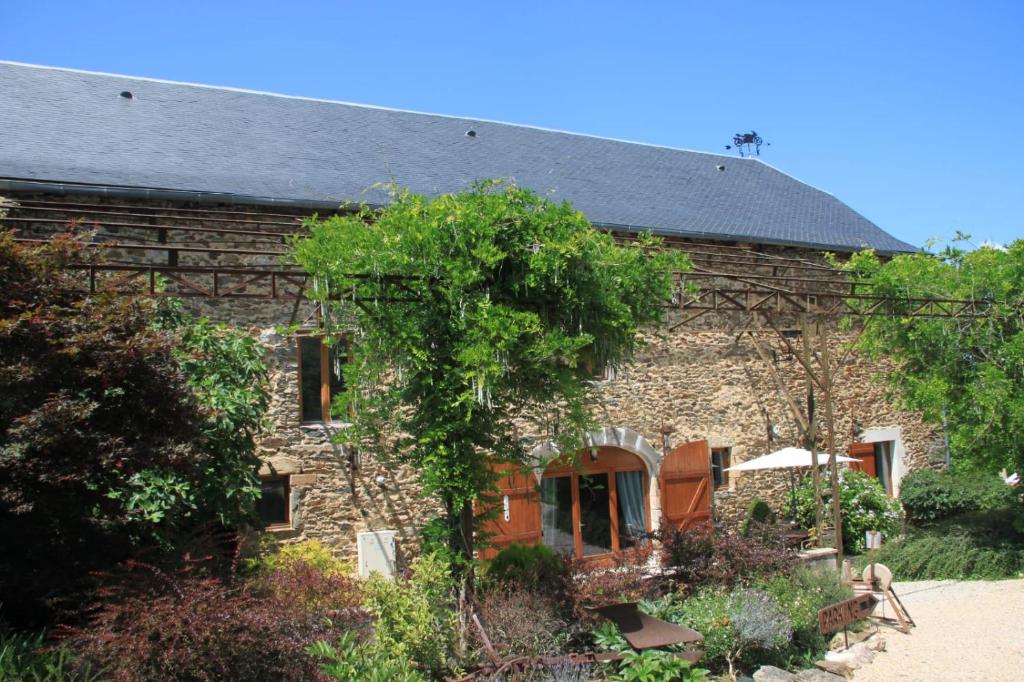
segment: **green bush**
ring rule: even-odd
[[[304,564],[321,572],[327,576],[336,576],[351,575],[353,570],[350,564],[337,558],[327,545],[315,540],[308,540],[294,544],[280,545],[272,541],[268,549],[259,557],[246,561],[247,567],[258,572],[270,572],[289,569],[298,564]]]
[[[568,572],[565,561],[549,548],[543,545],[526,546],[517,544],[511,544],[500,552],[489,564],[486,571],[486,582],[495,585],[502,585],[507,587],[520,586],[530,589],[557,592],[563,588]]]
[[[374,573],[366,582],[364,607],[375,617],[376,642],[393,656],[409,658],[422,670],[441,678],[448,669],[454,647],[456,627],[456,612],[453,601],[454,585],[449,566],[442,557],[434,554],[425,554],[414,561],[411,568],[412,574],[410,580],[390,579]]]
[[[640,652],[633,650],[626,651],[619,667],[619,672],[608,678],[614,682],[703,682],[708,679],[709,670],[701,668],[693,668],[689,662],[669,652],[650,649]]]
[[[857,554],[865,551],[865,533],[868,529],[881,531],[884,539],[893,539],[900,533],[902,522],[902,509],[898,501],[888,496],[878,480],[863,472],[843,471],[840,480],[840,495],[842,514],[842,530],[843,546],[848,553]],[[796,519],[806,528],[813,527],[815,518],[813,484],[808,476],[803,481],[797,491],[796,500]],[[831,489],[825,484],[822,491],[826,519],[832,519]]]
[[[901,482],[900,498],[909,520],[916,523],[931,522],[969,512],[1011,506],[1015,500],[1015,491],[998,476],[992,474],[966,473],[947,471],[920,470],[909,473]]]
[[[745,589],[735,591],[717,587],[710,587],[701,590],[686,599],[680,608],[670,602],[657,615],[700,632],[703,636],[704,663],[718,670],[728,669],[732,675],[737,666],[751,667],[781,658],[780,651],[789,645],[791,634],[791,627],[788,616],[775,598],[763,590]]]
[[[0,628],[0,680],[7,682],[92,682],[102,680],[100,673],[89,671],[68,649],[58,646],[48,646],[43,633],[30,634],[8,631]]]
[[[979,579],[1002,579],[1024,576],[1024,535],[1013,528],[1013,511],[1004,509],[969,513],[910,531],[907,536],[891,543],[884,543],[876,555],[876,560],[886,565],[898,580]]]
[[[759,498],[754,498],[751,502],[746,516],[741,528],[742,535],[749,536],[753,527],[774,524],[776,521],[776,516],[774,512],[766,502]]]
[[[757,585],[777,600],[792,624],[792,638],[788,646],[779,652],[781,656],[779,664],[790,669],[805,661],[819,659],[827,650],[829,639],[819,632],[818,613],[821,608],[843,601],[853,596],[852,587],[841,583],[834,571],[817,570],[802,567],[787,575],[776,576]]]
[[[378,644],[369,644],[361,643],[352,632],[343,634],[336,647],[320,640],[306,649],[307,654],[322,660],[321,669],[331,679],[347,682],[353,681],[366,682],[427,682],[428,678],[411,666],[408,659],[389,654]]]

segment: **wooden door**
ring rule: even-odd
[[[664,459],[661,466],[661,508],[664,522],[673,527],[685,529],[701,523],[710,523],[711,509],[711,482],[710,451],[706,440],[687,443],[676,447]]]
[[[851,462],[850,465],[851,470],[858,471],[862,471],[877,479],[877,471],[875,449],[874,443],[854,443],[849,446],[848,455],[861,461],[858,462]]]
[[[539,544],[542,540],[540,502],[537,481],[532,471],[524,471],[517,465],[500,465],[499,471],[507,472],[498,482],[499,494],[494,504],[497,513],[496,517],[485,522],[481,526],[480,531],[488,535],[490,546],[479,553],[480,558],[488,559],[493,557],[505,547],[514,543],[528,545]]]

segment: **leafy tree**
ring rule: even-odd
[[[83,296],[75,274],[63,266],[85,257],[76,240],[65,236],[43,247],[24,247],[0,232],[0,574],[5,612],[36,608],[42,595],[52,595],[91,570],[109,565],[140,545],[160,544],[202,523],[236,524],[249,519],[259,490],[256,475],[258,464],[253,441],[266,409],[265,372],[258,345],[240,333],[189,318],[178,307],[125,296]]]
[[[378,213],[365,207],[352,214],[309,222],[310,235],[294,242],[295,257],[314,278],[311,297],[322,304],[327,330],[348,329],[353,335],[353,357],[346,367],[347,391],[335,408],[354,415],[355,427],[343,438],[361,438],[365,448],[373,448],[391,434],[390,447],[377,447],[377,454],[414,467],[426,494],[437,494],[444,503],[451,544],[465,559],[472,556],[473,503],[493,484],[492,462],[524,462],[525,455],[515,423],[532,423],[566,453],[575,453],[592,423],[589,411],[595,397],[584,367],[623,364],[637,348],[640,325],[658,322],[673,291],[672,271],[687,267],[685,255],[662,249],[658,240],[646,234],[625,248],[594,228],[571,204],[554,204],[526,189],[491,180],[463,194],[427,198],[398,191],[390,205]]]
[[[904,300],[890,306],[891,315],[869,318],[858,345],[872,357],[889,356],[896,362],[887,376],[907,406],[922,411],[926,419],[936,425],[945,424],[955,467],[996,471],[1003,467],[1024,470],[1024,337],[1024,241],[1018,240],[1006,248],[983,247],[969,252],[949,247],[936,254],[920,253],[897,256],[885,262],[869,251],[856,254],[845,266],[871,288],[861,290]],[[982,317],[929,318],[912,316],[913,306],[909,298],[975,300],[989,311]]]

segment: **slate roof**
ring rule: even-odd
[[[759,160],[682,150],[504,123],[198,85],[0,62],[0,178],[225,194],[240,200],[275,199],[313,206],[345,201],[386,202],[386,194],[372,185],[390,181],[428,195],[464,190],[479,178],[508,177],[555,200],[570,200],[598,226],[629,230],[650,229],[661,234],[810,246],[847,250],[869,246],[884,252],[914,251],[829,194],[798,181]]]

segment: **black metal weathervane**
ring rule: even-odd
[[[770,143],[765,143],[761,137],[754,130],[749,133],[738,133],[734,136],[732,145],[726,145],[725,149],[729,150],[735,147],[742,158],[751,154],[751,150],[753,147],[753,155],[760,156],[760,148],[762,144],[770,146]]]

